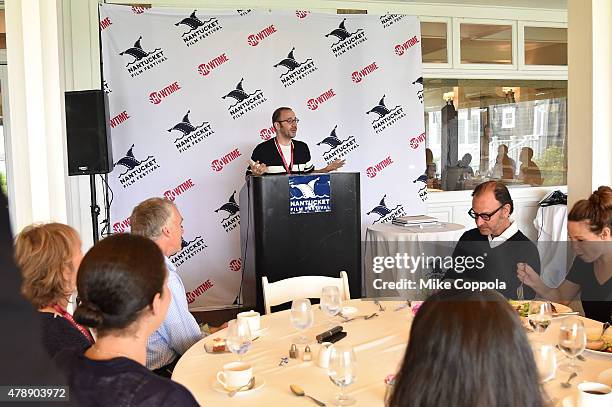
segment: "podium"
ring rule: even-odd
[[[352,297],[361,297],[361,229],[359,173],[328,173],[330,174],[249,176],[239,195],[241,252],[243,264],[242,299],[245,307],[255,306],[258,311],[264,312],[261,277],[266,276],[270,282],[298,276],[311,275],[338,277],[341,270],[347,271]],[[314,200],[329,205],[328,212],[306,213],[295,213],[297,196],[309,195],[300,184],[301,180],[310,180],[310,191],[317,191],[315,198],[329,194],[329,200]],[[327,193],[321,193],[319,187],[327,187]]]

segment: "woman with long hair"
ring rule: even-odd
[[[396,383],[388,402],[388,407],[434,407],[443,406],[466,407],[543,407],[545,403],[532,350],[518,316],[502,295],[490,290],[475,292],[460,290],[443,290],[429,297],[420,308],[412,324],[408,345],[401,367],[396,377]]]
[[[93,339],[90,332],[75,321],[67,309],[70,297],[76,290],[77,271],[82,258],[81,241],[77,231],[67,225],[58,223],[50,223],[27,226],[15,239],[15,258],[22,274],[21,292],[39,312],[43,332],[42,341],[51,357],[60,350],[66,348],[75,348],[82,352],[92,345]]]
[[[567,304],[580,293],[585,316],[603,322],[612,320],[612,189],[608,186],[601,186],[588,197],[575,203],[568,215],[568,232],[576,257],[564,281],[556,288],[548,287],[537,274],[527,265],[518,265],[517,270],[518,278],[525,284],[533,288],[538,295],[551,301]]]
[[[95,330],[97,337],[96,343],[83,354],[66,351],[59,352],[55,360],[65,372],[69,381],[71,394],[81,406],[110,406],[114,405],[131,406],[198,406],[197,402],[185,387],[168,379],[157,376],[145,367],[147,338],[158,328],[165,317],[171,297],[166,284],[167,272],[162,252],[154,242],[144,237],[128,234],[118,234],[104,239],[95,245],[84,257],[79,270],[77,281],[79,296],[78,304],[74,314],[76,321]]]

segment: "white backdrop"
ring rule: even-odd
[[[291,106],[300,120],[297,139],[307,142],[317,169],[339,157],[347,160],[343,171],[361,172],[362,230],[373,223],[390,221],[395,216],[425,213],[425,167],[420,36],[419,21],[414,17],[399,15],[333,15],[297,11],[293,13],[240,10],[225,13],[174,9],[100,5],[104,87],[109,97],[111,135],[116,166],[109,178],[114,197],[111,213],[114,232],[128,231],[131,209],[150,196],[166,196],[177,204],[184,218],[184,249],[172,257],[184,281],[190,306],[217,307],[232,304],[239,290],[241,267],[239,237],[238,195],[251,152],[258,143],[274,136],[270,114],[279,106]]]

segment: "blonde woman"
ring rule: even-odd
[[[17,237],[15,243],[15,254],[16,262],[22,273],[22,293],[39,312],[43,334],[42,341],[51,357],[63,348],[73,348],[83,352],[93,344],[93,339],[90,333],[86,328],[75,322],[71,314],[66,310],[70,296],[76,291],[76,283],[77,271],[82,258],[81,243],[78,233],[72,227],[58,223],[49,223],[27,226]]]

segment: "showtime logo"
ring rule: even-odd
[[[360,83],[364,77],[379,69],[375,61],[365,67],[358,71],[353,72],[351,76],[352,81],[356,83]]]
[[[172,202],[178,197],[184,193],[188,190],[194,187],[195,187],[195,185],[192,180],[193,179],[188,179],[182,183],[178,186],[170,190],[164,192],[164,197]]]
[[[149,97],[149,101],[154,104],[159,104],[165,98],[181,89],[180,85],[176,81],[161,90],[150,93]]]
[[[393,164],[394,164],[394,162],[390,156],[388,156],[383,160],[375,165],[367,168],[366,173],[369,179],[370,178],[374,178],[379,172]]]
[[[414,36],[402,44],[399,44],[394,47],[395,51],[395,52],[398,56],[402,56],[408,50],[418,43],[419,43],[419,38],[418,40],[417,36]]]
[[[113,226],[113,232],[116,233],[124,233],[130,226],[130,219],[129,217],[119,222],[114,223]]]
[[[130,117],[126,110],[122,112],[111,119],[110,120],[110,124],[111,128],[114,128],[128,120]]]
[[[207,76],[212,70],[229,61],[229,59],[225,53],[224,53],[203,64],[198,65],[198,73],[203,76]]]
[[[109,17],[105,17],[104,19],[100,21],[99,25],[100,27],[100,31],[102,31],[112,25],[112,23]]]
[[[271,127],[260,130],[260,136],[262,140],[266,141],[270,139],[275,136],[276,132],[274,126],[271,126]]]
[[[210,279],[207,279],[206,281],[201,284],[194,290],[186,293],[187,298],[187,302],[190,304],[194,302],[197,298],[214,286],[214,282],[213,284]]]
[[[237,258],[235,259],[234,259],[229,262],[229,269],[234,272],[240,271],[242,267],[242,263],[241,259]]]
[[[313,110],[313,111],[318,109],[319,105],[320,105],[328,101],[332,98],[336,96],[336,94],[333,89],[329,89],[319,96],[313,99],[308,99],[307,104],[308,109]]]
[[[229,153],[219,159],[213,160],[211,164],[211,168],[216,172],[218,172],[222,171],[225,166],[235,160],[242,155],[239,150],[240,149],[235,149]]]
[[[296,10],[295,14],[299,19],[303,19],[307,17],[310,13],[309,11]]]
[[[132,12],[135,14],[143,14],[145,11],[146,7],[142,6],[132,6]]]
[[[425,133],[421,133],[418,137],[414,137],[410,139],[410,147],[414,149],[417,149],[421,143],[425,141],[426,139],[426,135]]]
[[[260,31],[259,33],[255,34],[250,34],[247,38],[249,46],[250,45],[254,47],[258,45],[263,40],[269,37],[273,34],[277,32],[276,28],[273,24],[269,26]]]

